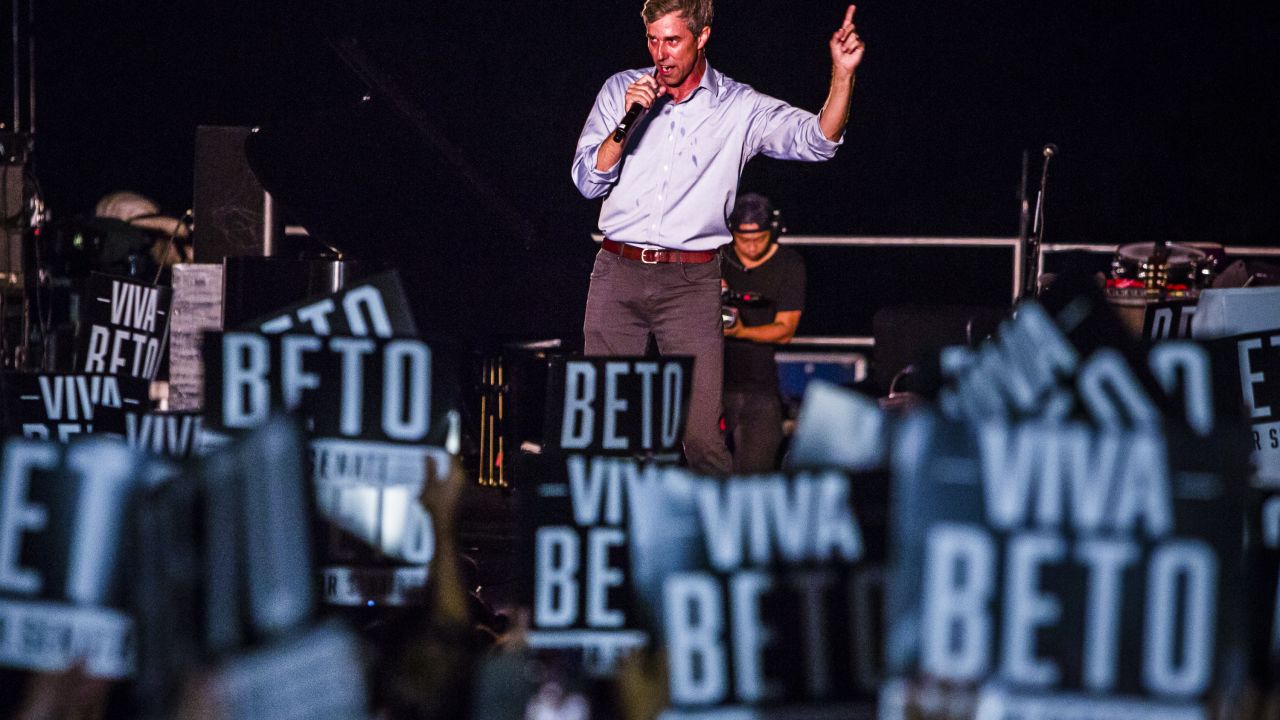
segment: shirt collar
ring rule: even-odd
[[[708,61],[698,87],[693,94],[697,93],[699,89],[706,88],[709,92],[709,101],[712,106],[718,105],[723,83],[723,77],[721,73],[713,68]]]

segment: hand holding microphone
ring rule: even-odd
[[[625,97],[625,101],[629,108],[614,132],[612,138],[615,143],[623,143],[628,132],[644,111],[652,106],[656,99],[666,93],[667,88],[656,81],[656,68],[654,75],[646,75],[639,78],[628,87]]]

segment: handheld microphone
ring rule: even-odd
[[[634,102],[629,108],[615,130],[612,136],[613,141],[622,144],[632,125],[644,111],[645,107],[640,102]],[[655,67],[652,77],[657,78],[658,69]]]
[[[612,138],[614,142],[621,143],[623,142],[631,126],[645,109],[639,102],[635,102],[631,106],[618,125],[613,134]]]

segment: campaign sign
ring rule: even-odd
[[[584,669],[591,675],[606,676],[620,657],[648,641],[632,609],[629,554],[627,549],[629,498],[647,484],[651,484],[659,466],[629,458],[577,455],[525,455],[518,457],[517,471],[522,523],[522,567],[533,569],[524,593],[532,611],[527,643],[535,649],[580,650]]]
[[[298,412],[309,430],[311,462],[318,509],[327,521],[328,548],[322,562],[324,601],[341,605],[405,605],[423,603],[428,564],[434,553],[434,531],[430,516],[418,499],[430,460],[441,478],[447,474],[448,456],[444,449],[460,431],[455,386],[441,379],[456,377],[450,368],[442,368],[428,345],[420,339],[299,335],[266,335],[255,331],[206,334],[206,423],[214,430],[245,428],[261,423],[274,408]]]
[[[941,352],[940,363],[948,382],[939,393],[938,408],[945,417],[973,422],[1029,420],[1089,420],[1103,428],[1158,428],[1166,419],[1190,427],[1198,436],[1212,433],[1222,417],[1233,417],[1232,407],[1212,392],[1211,354],[1192,341],[1166,341],[1138,355],[1092,340],[1078,348],[1058,327],[1064,318],[1053,319],[1036,302],[1022,302],[1014,318],[1001,326],[998,336],[974,349],[950,346]]]
[[[882,719],[930,716],[945,707],[957,718],[1205,718],[1209,701],[1232,696],[1243,660],[1241,548],[1245,474],[1242,434],[1225,429],[1200,439],[1181,432],[1102,430],[1078,423],[950,424],[926,412],[906,419],[895,441],[886,659],[891,677],[881,696]]]
[[[147,711],[138,716],[173,717],[171,703],[193,672],[207,668],[211,658],[221,662],[240,657],[247,648],[260,648],[290,637],[294,639],[312,620],[317,591],[312,556],[312,522],[305,469],[303,437],[295,422],[277,415],[249,433],[240,433],[215,453],[181,464],[157,460],[150,465],[171,469],[171,476],[149,488],[133,517],[137,550],[130,567],[129,581],[139,626],[139,668],[134,683],[135,696]],[[301,676],[314,670],[305,663],[287,663]],[[292,672],[288,668],[264,669],[278,680]]]
[[[680,453],[692,379],[692,359],[687,357],[642,358],[618,357],[559,358],[552,359],[549,380],[544,452],[579,453],[590,455],[621,455],[666,460],[677,459]]]
[[[157,455],[179,459],[202,455],[207,443],[203,429],[203,416],[198,412],[155,412],[125,411],[124,416],[125,431],[124,437],[128,445]]]
[[[1175,339],[1191,339],[1191,327],[1197,307],[1197,299],[1183,299],[1181,300],[1168,300],[1147,304],[1145,311],[1143,333],[1143,338],[1150,342]]]
[[[243,329],[255,329],[267,333],[301,333],[323,336],[379,337],[383,338],[417,336],[417,330],[402,286],[396,272],[390,270],[348,286],[336,293],[306,300],[244,324]]]
[[[1250,589],[1248,593],[1249,615],[1252,631],[1250,635],[1251,673],[1258,686],[1271,697],[1270,702],[1277,702],[1280,691],[1280,488],[1252,488],[1249,509],[1249,543],[1246,556]]]
[[[570,650],[581,654],[584,670],[596,676],[608,675],[619,658],[648,641],[631,607],[630,561],[627,546],[630,498],[646,483],[651,484],[661,461],[678,461],[693,362],[688,358],[554,358],[548,363],[546,417],[541,454],[518,454],[515,469],[520,493],[524,567],[533,568],[524,592],[532,610],[529,645],[539,649]]]
[[[1214,355],[1215,367],[1222,369],[1217,375],[1219,393],[1243,405],[1246,419],[1252,427],[1252,455],[1259,483],[1266,486],[1280,486],[1280,329],[1271,331],[1252,333],[1212,340],[1208,344]]]
[[[98,433],[121,437],[126,433],[125,412],[143,411],[149,407],[149,381],[133,377],[95,374],[35,373],[5,373],[6,405],[11,429],[26,437],[64,442],[83,434]]]
[[[872,552],[856,506],[858,490],[846,475],[833,471],[734,477],[724,480],[696,477],[680,469],[666,468],[634,498],[632,538],[633,583],[657,630],[668,664],[669,718],[865,718],[874,717],[875,663],[882,639],[875,629],[880,608],[879,572],[864,564]]]
[[[321,626],[269,646],[251,651],[222,663],[208,679],[207,685],[214,705],[225,720],[348,720],[367,716],[367,696],[362,672],[352,672],[362,664],[359,642],[355,634],[339,623]]]
[[[154,380],[162,358],[167,340],[172,289],[91,272],[86,293],[85,307],[78,347],[78,369],[87,373],[101,373],[139,378],[149,381]]]
[[[68,446],[14,437],[5,442],[0,477],[0,665],[30,670],[62,671],[81,663],[90,676],[122,679],[135,671],[136,651],[134,623],[125,609],[124,549],[128,541],[127,521],[141,481],[139,456],[118,441],[99,437],[77,439]]]

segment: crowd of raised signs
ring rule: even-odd
[[[204,338],[201,411],[156,412],[147,391],[163,361],[171,292],[119,279],[95,277],[76,373],[6,374],[0,498],[0,691],[6,718],[395,718],[513,720],[616,718],[1151,719],[1280,718],[1280,602],[1280,293],[1268,288],[1205,291],[1186,338],[1156,342],[1129,335],[1093,282],[1063,278],[1036,300],[1020,303],[992,336],[921,362],[921,402],[887,405],[857,391],[815,381],[807,389],[782,473],[724,479],[697,477],[680,466],[680,442],[692,371],[688,358],[585,358],[569,354],[527,354],[546,413],[503,433],[499,460],[510,488],[480,487],[472,468],[463,360],[421,340],[395,275],[380,275]],[[513,509],[510,535],[480,552],[471,542],[484,505]]]

